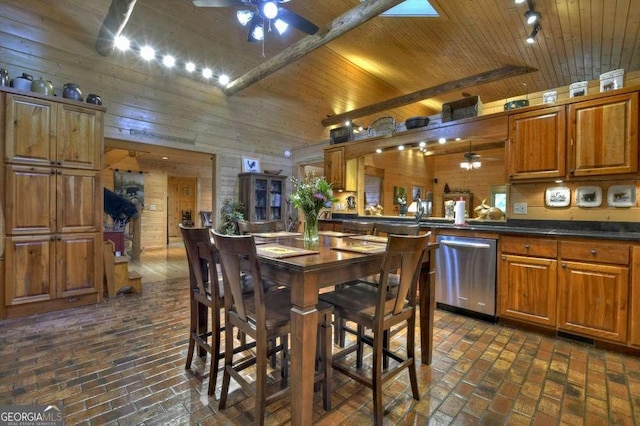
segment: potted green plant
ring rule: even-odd
[[[221,215],[221,222],[217,229],[217,232],[228,235],[239,235],[238,221],[244,220],[244,216],[243,212],[244,208],[243,204],[239,201],[228,198],[224,200],[220,211]]]

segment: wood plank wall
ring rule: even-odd
[[[109,57],[99,56],[94,47],[99,28],[109,7],[110,1],[59,0],[52,2],[12,0],[1,0],[0,5],[0,68],[6,68],[12,78],[25,72],[52,81],[59,94],[66,82],[77,82],[84,94],[95,93],[100,95],[107,110],[105,118],[105,137],[121,140],[215,154],[217,158],[215,197],[212,201],[214,213],[225,198],[238,196],[238,174],[241,170],[241,158],[246,155],[259,159],[263,169],[282,169],[287,176],[297,172],[299,162],[283,156],[284,149],[293,150],[327,142],[329,130],[319,123],[328,115],[400,95],[399,91],[324,47],[234,96],[227,98],[215,84],[138,60],[132,52],[124,53],[115,52]],[[217,26],[215,20],[223,19],[219,13],[194,8],[190,1],[138,1],[127,27],[127,33],[189,56],[201,63],[206,62],[218,71],[228,65],[226,72],[234,76],[241,75],[264,60],[257,46],[246,44],[246,29],[240,27],[220,42],[212,43],[209,33],[203,29]],[[398,109],[399,118],[425,114],[425,109],[419,103]],[[272,38],[266,45],[267,57],[286,46],[291,40]],[[344,92],[345,104],[329,104],[329,92]],[[186,15],[192,24],[188,31],[180,27]],[[365,125],[375,120],[375,116],[361,118]],[[321,147],[314,155],[316,162],[321,156]]]

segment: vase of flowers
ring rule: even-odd
[[[325,176],[316,176],[313,172],[308,172],[303,179],[291,178],[293,186],[293,191],[290,198],[294,206],[302,210],[304,215],[304,231],[303,238],[306,243],[316,243],[319,241],[318,232],[318,217],[322,208],[329,208],[337,199],[333,197],[332,185],[326,181]]]

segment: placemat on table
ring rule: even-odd
[[[298,232],[277,231],[277,232],[252,233],[253,236],[264,238],[274,238],[283,237],[298,236],[302,234]]]
[[[358,253],[369,254],[384,253],[386,249],[386,245],[382,244],[374,243],[365,243],[361,244],[356,244],[340,246],[332,247],[332,249],[337,250],[354,252]]]
[[[278,259],[290,257],[318,254],[320,252],[301,248],[277,244],[264,244],[256,247],[257,253],[259,255],[266,257],[274,258]]]
[[[335,237],[347,237],[352,236],[357,234],[350,233],[347,233],[335,231],[318,231],[318,235],[328,236]]]
[[[386,243],[388,240],[388,238],[384,236],[366,235],[359,235],[350,237],[352,239],[367,241],[372,242],[383,243],[387,244]]]

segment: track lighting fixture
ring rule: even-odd
[[[535,43],[536,39],[536,37],[541,28],[539,24],[536,24],[532,32],[527,39],[526,38],[527,43],[531,44]]]
[[[527,24],[533,26],[533,30],[527,38],[526,40],[529,45],[535,43],[536,37],[541,28],[540,23],[541,17],[541,13],[537,12],[534,5],[533,0],[526,0],[528,6],[528,10],[524,14],[525,19]],[[515,4],[521,4],[525,2],[525,0],[515,0]]]

